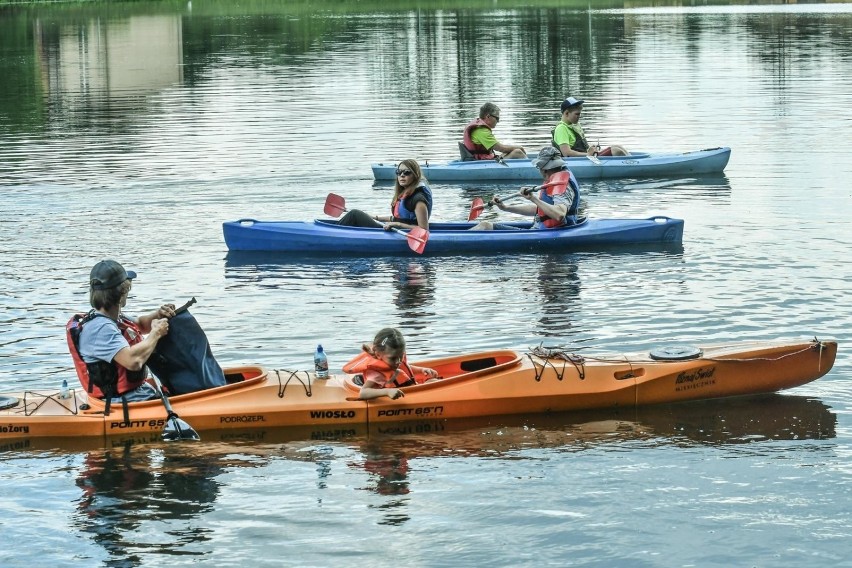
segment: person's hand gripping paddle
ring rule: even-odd
[[[468,218],[468,221],[473,221],[477,219],[485,208],[491,209],[495,203],[491,202],[485,203],[483,199],[477,196],[472,202]],[[521,189],[524,195],[528,195],[534,191],[553,186],[558,185],[563,182],[549,182],[549,183],[537,186],[522,186]],[[520,196],[520,192],[506,196],[498,196],[497,198],[501,203]]]

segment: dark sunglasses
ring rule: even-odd
[[[490,114],[491,118],[492,117],[498,122],[500,121],[500,117],[501,116],[497,115]]]
[[[405,170],[396,170],[396,175],[399,176],[409,176],[413,175],[413,171],[407,169]]]

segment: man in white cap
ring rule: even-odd
[[[562,117],[559,123],[552,131],[552,145],[561,152],[562,156],[571,157],[625,156],[630,154],[623,146],[613,145],[602,149],[599,144],[591,145],[587,142],[583,128],[578,124],[584,100],[568,97],[561,104]]]
[[[562,159],[558,150],[552,147],[546,147],[541,149],[538,155],[531,163],[540,170],[545,182],[539,187],[522,187],[517,195],[528,202],[517,205],[508,205],[495,195],[490,202],[501,210],[534,217],[531,229],[550,229],[575,224],[579,203],[579,184]],[[470,230],[518,229],[518,226],[482,221]]]

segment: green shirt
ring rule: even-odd
[[[492,130],[486,127],[480,126],[481,127],[474,128],[471,133],[471,141],[484,147],[490,151],[497,143],[497,140],[493,134]]]
[[[585,140],[585,135],[582,127],[578,124],[570,125],[561,120],[554,130],[553,139],[556,145],[567,144],[572,150],[577,139],[578,135],[583,140]]]

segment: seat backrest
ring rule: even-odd
[[[458,144],[460,156],[461,161],[473,161],[476,159],[473,155],[466,147],[463,142],[459,141]]]

